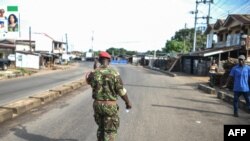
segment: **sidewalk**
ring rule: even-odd
[[[55,65],[51,68],[43,68],[39,70],[35,69],[25,69],[27,68],[23,69],[22,68],[14,69],[9,69],[6,71],[4,71],[0,70],[0,81],[3,80],[18,78],[23,77],[27,77],[31,76],[40,75],[56,72],[60,71],[67,70],[75,68],[80,64],[77,63],[72,63],[68,65]]]
[[[216,96],[217,98],[222,100],[232,105],[233,105],[234,93],[233,91],[226,88],[221,88],[217,86],[213,87],[210,87],[209,84],[209,77],[207,76],[196,76],[183,73],[177,73],[175,74],[179,77],[184,77],[188,78],[189,82],[191,80],[197,83],[196,87],[202,91],[208,94],[211,94]],[[239,99],[239,109],[240,109],[246,112],[250,112],[249,111],[247,108],[246,102],[243,96],[242,95]]]
[[[169,72],[158,69],[151,68],[147,67],[143,67],[145,68],[161,72],[173,77],[177,77],[178,78],[182,80],[180,81],[185,81],[186,84],[191,85],[195,87],[208,94],[210,94],[214,95],[218,98],[228,103],[233,104],[233,96],[234,94],[232,90],[221,88],[217,86],[213,87],[213,88],[209,86],[209,76],[200,76],[188,74],[180,72]],[[239,109],[249,112],[247,108],[245,100],[243,96],[241,96],[239,100]]]

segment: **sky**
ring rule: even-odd
[[[65,41],[65,34],[67,34],[69,45],[69,50],[87,51],[92,48],[96,51],[101,50],[105,50],[111,47],[119,48],[123,48],[134,51],[143,52],[150,50],[161,50],[165,45],[166,41],[171,39],[175,32],[185,27],[190,28],[194,28],[194,15],[189,12],[195,10],[195,0],[0,0],[0,5],[18,5],[20,14],[21,34],[22,38],[28,38],[28,30],[30,26],[33,32],[44,32],[51,36],[55,39],[61,41]],[[217,18],[226,18],[227,14],[232,13],[250,13],[250,0],[214,0],[214,4],[211,5],[211,22],[215,22]],[[206,16],[208,11],[208,5],[200,3],[198,6],[198,16]],[[198,20],[199,26],[203,26],[204,20],[200,19]],[[238,7],[242,8],[240,11]]]

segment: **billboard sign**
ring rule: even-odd
[[[3,6],[5,7],[0,7],[0,33],[2,37],[5,37],[6,35],[10,37],[17,37],[20,29],[18,28],[20,27],[19,24],[20,23],[19,19],[19,15],[18,6]]]
[[[0,33],[6,33],[7,31],[7,25],[8,27],[7,22],[6,9],[2,7],[0,9]]]
[[[7,6],[8,18],[8,32],[19,32],[19,20],[18,16],[19,18],[18,14],[19,16],[18,10],[18,6]]]

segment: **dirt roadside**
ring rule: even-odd
[[[33,69],[23,69],[26,71],[24,72],[17,69],[10,69],[6,71],[0,71],[0,81],[4,81],[5,80],[21,78],[26,77],[41,75],[46,74],[57,72],[63,71],[76,68],[79,66],[79,63],[75,62],[76,63],[72,63],[68,65],[54,65],[53,68],[43,68],[39,70]]]

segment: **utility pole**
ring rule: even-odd
[[[213,0],[207,1],[209,4],[208,12],[207,21],[207,25],[209,25],[209,21],[211,17],[210,16],[211,6],[211,2],[213,5]]]
[[[20,18],[20,12],[19,14],[19,18],[18,22],[19,28],[19,38],[21,38],[21,27],[20,20],[21,16]]]
[[[32,51],[31,40],[31,26],[29,26],[29,41],[30,53]]]
[[[207,4],[208,2],[209,6],[208,11],[208,16],[206,18],[207,20],[207,25],[209,24],[209,20],[211,17],[210,18],[211,3],[213,3],[213,0],[208,1],[206,0],[199,0],[201,1],[196,0],[196,7],[194,13],[192,10],[191,14],[195,14],[194,30],[194,35],[193,46],[193,50],[191,51],[195,52],[196,46],[196,36],[197,28],[196,30],[197,26],[196,28],[197,24],[197,20],[198,18],[202,18],[204,19],[205,17],[197,17],[198,11],[198,4],[201,3]]]
[[[185,40],[186,36],[184,34],[183,39],[183,44],[185,50]],[[187,29],[187,23],[185,23],[184,28],[185,29]],[[185,32],[186,32],[186,31],[185,30]]]
[[[91,43],[92,53],[92,57],[94,57],[93,42],[94,42],[94,31],[92,31]]]
[[[66,54],[68,54],[68,37],[66,32],[65,36],[66,42]]]
[[[196,44],[196,28],[197,20],[198,6],[199,2],[196,0],[196,7],[194,12],[195,16],[194,29],[194,34],[193,47],[193,52],[195,52]]]

